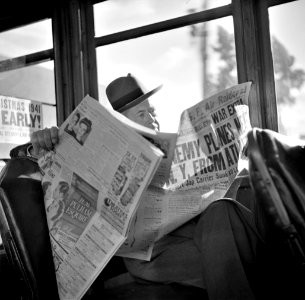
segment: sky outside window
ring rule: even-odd
[[[105,87],[114,79],[131,73],[139,79],[149,91],[162,83],[163,88],[150,99],[156,109],[157,117],[160,122],[162,131],[177,132],[180,116],[183,110],[201,101],[205,90],[205,97],[212,95],[212,89],[203,89],[203,77],[217,82],[220,67],[223,63],[219,58],[219,53],[215,52],[213,48],[217,43],[219,26],[223,27],[229,35],[233,36],[233,22],[231,16],[206,23],[205,62],[203,61],[202,40],[203,24],[199,24],[131,40],[97,48],[97,59],[100,97],[106,98]],[[141,26],[162,21],[195,12],[230,4],[229,0],[169,0],[165,1],[155,0],[110,0],[94,5],[95,27],[96,37]],[[236,69],[232,71],[233,84],[237,83]],[[233,41],[233,51],[235,56],[235,46]],[[218,90],[214,89],[214,93]]]
[[[190,25],[182,28],[110,45],[97,48],[97,53],[98,75],[100,86],[100,93],[101,97],[106,97],[102,90],[114,79],[131,73],[135,76],[150,90],[163,83],[162,89],[157,93],[151,97],[151,102],[155,106],[157,115],[160,122],[162,131],[173,132],[177,132],[180,116],[183,110],[197,103],[203,99],[203,62],[201,48],[202,39],[200,34],[194,36],[190,33],[195,30]],[[208,32],[206,39],[206,77],[216,83],[223,63],[219,58],[219,54],[214,49],[218,44],[218,31],[220,25],[227,34],[232,36],[234,59],[235,65],[235,51],[232,32],[233,32],[233,26],[232,17],[222,19],[208,22],[206,29]],[[233,70],[232,75],[233,79],[233,85],[237,83],[236,70]],[[213,93],[206,91],[205,96],[209,96],[218,91],[214,89]],[[196,26],[198,32],[202,31],[202,24]]]
[[[303,33],[304,23],[305,1],[300,0],[293,2],[273,7],[269,9],[270,27],[270,31],[273,38],[273,52],[274,60],[277,59],[277,64],[275,64],[275,74],[278,112],[279,130],[281,133],[305,139],[305,119],[304,115],[305,109],[305,76],[301,87],[294,87],[290,77],[299,70],[305,72],[305,34]],[[284,62],[288,68],[284,68],[285,72],[281,72],[284,66]],[[278,53],[274,52],[278,49]]]
[[[9,58],[16,57],[53,48],[52,33],[52,29],[51,20],[44,20],[44,21],[33,23],[33,24],[6,31],[0,33],[0,61]]]
[[[95,32],[96,36],[100,36],[141,26],[162,21],[173,18],[180,17],[191,12],[189,10],[200,11],[205,9],[209,9],[225,5],[230,4],[231,0],[149,0],[110,0],[99,3],[94,6],[95,26]]]

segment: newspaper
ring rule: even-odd
[[[59,292],[61,299],[80,299],[114,254],[146,260],[150,260],[154,244],[159,239],[201,213],[210,203],[222,198],[237,174],[242,157],[242,151],[246,144],[247,133],[251,128],[249,117],[248,100],[251,83],[247,82],[233,87],[202,101],[183,112],[177,134],[157,132],[137,124],[104,105],[103,107],[87,96],[60,128],[60,142],[54,152],[48,152],[38,162],[44,171],[43,186],[46,190],[45,201]],[[87,119],[85,134],[81,137],[76,135],[73,126],[82,119]],[[53,217],[51,205],[59,207],[61,202],[62,207]],[[54,201],[59,194],[63,195],[63,201]]]
[[[40,158],[38,162],[44,174],[42,182],[45,203],[59,294],[61,299],[80,299],[111,258],[123,243],[128,233],[132,218],[139,204],[141,196],[152,179],[161,161],[163,155],[162,151],[126,125],[111,112],[105,108],[92,98],[87,95],[59,129],[59,142],[54,151],[47,152]],[[155,134],[152,130],[146,133]]]
[[[181,116],[168,184],[162,187],[157,187],[151,184],[148,188],[133,219],[132,226],[127,239],[117,253],[117,255],[145,260],[150,260],[154,242],[202,212],[210,203],[223,197],[239,170],[240,165],[246,165],[242,152],[246,144],[248,132],[251,128],[249,116],[248,98],[252,82],[248,82],[234,86],[198,103],[184,111]]]

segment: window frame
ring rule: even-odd
[[[252,87],[249,98],[250,116],[252,126],[278,131],[277,111],[274,74],[269,25],[268,7],[292,2],[297,0],[232,0],[231,4],[199,12],[187,14],[183,16],[103,36],[96,37],[94,33],[94,5],[104,1],[92,0],[67,0],[60,3],[48,1],[43,5],[36,7],[34,12],[33,7],[36,1],[32,0],[27,2],[21,15],[16,19],[16,12],[11,8],[8,15],[0,14],[0,32],[47,18],[52,18],[53,38],[53,48],[0,62],[0,71],[16,69],[47,61],[54,60],[57,120],[59,126],[65,120],[87,93],[98,100],[98,88],[96,54],[96,48],[111,44],[162,32],[186,26],[209,21],[228,16],[233,16],[238,82],[252,81]],[[18,64],[22,59],[25,64]]]

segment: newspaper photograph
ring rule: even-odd
[[[50,234],[59,293],[61,299],[80,299],[124,241],[127,235],[133,215],[139,205],[141,196],[151,181],[162,159],[164,153],[140,135],[126,126],[93,98],[86,96],[59,129],[59,142],[53,151],[45,153],[38,161],[41,169],[44,174],[42,182],[47,217]]]

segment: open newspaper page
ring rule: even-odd
[[[200,102],[184,111],[181,116],[176,144],[168,184],[163,187],[157,187],[151,184],[143,196],[141,203],[133,219],[132,226],[127,239],[119,250],[118,255],[146,260],[150,260],[154,242],[202,212],[210,203],[223,197],[239,170],[239,166],[246,160],[243,156],[243,150],[246,144],[247,133],[251,128],[249,114],[248,100],[251,83],[249,82],[234,86]]]
[[[153,247],[153,241],[155,237],[152,232],[158,233],[158,222],[156,225],[156,217],[150,210],[157,212],[159,206],[157,204],[158,200],[152,201],[151,193],[148,190],[147,193],[143,193],[141,201],[145,201],[146,204],[140,206],[140,210],[137,214],[141,220],[139,224],[143,226],[139,237],[133,235],[139,232],[134,230],[137,225],[138,217],[134,217],[132,222],[128,240],[117,252],[116,255],[148,260],[150,259],[151,254]],[[162,159],[154,175],[150,185],[159,191],[163,194],[164,190],[159,188],[164,187],[168,181],[170,175],[171,167],[174,156],[174,151],[176,146],[177,134],[173,133],[159,132],[143,126],[127,118],[123,115],[113,110],[109,102],[102,99],[100,103],[107,108],[114,116],[120,120],[127,126],[134,130],[143,137],[162,151],[163,155]],[[147,219],[143,223],[142,219],[143,217]],[[147,231],[147,235],[142,233]],[[145,207],[145,211],[141,211],[144,209]]]
[[[134,122],[126,117],[122,114],[115,111],[113,109],[108,101],[100,100],[100,103],[109,110],[109,112],[131,129],[135,131],[162,151],[163,155],[162,159],[155,173],[151,183],[153,186],[157,186],[162,187],[167,183],[170,173],[172,163],[174,156],[174,152],[176,144],[177,138],[177,134],[173,133],[159,132],[146,127]]]
[[[42,182],[45,193],[45,202],[59,293],[61,299],[80,299],[124,241],[126,237],[134,213],[139,204],[140,197],[153,177],[163,156],[162,152],[141,136],[126,126],[95,100],[87,95],[59,129],[59,142],[54,151],[48,152],[39,160],[39,164],[45,175]]]

